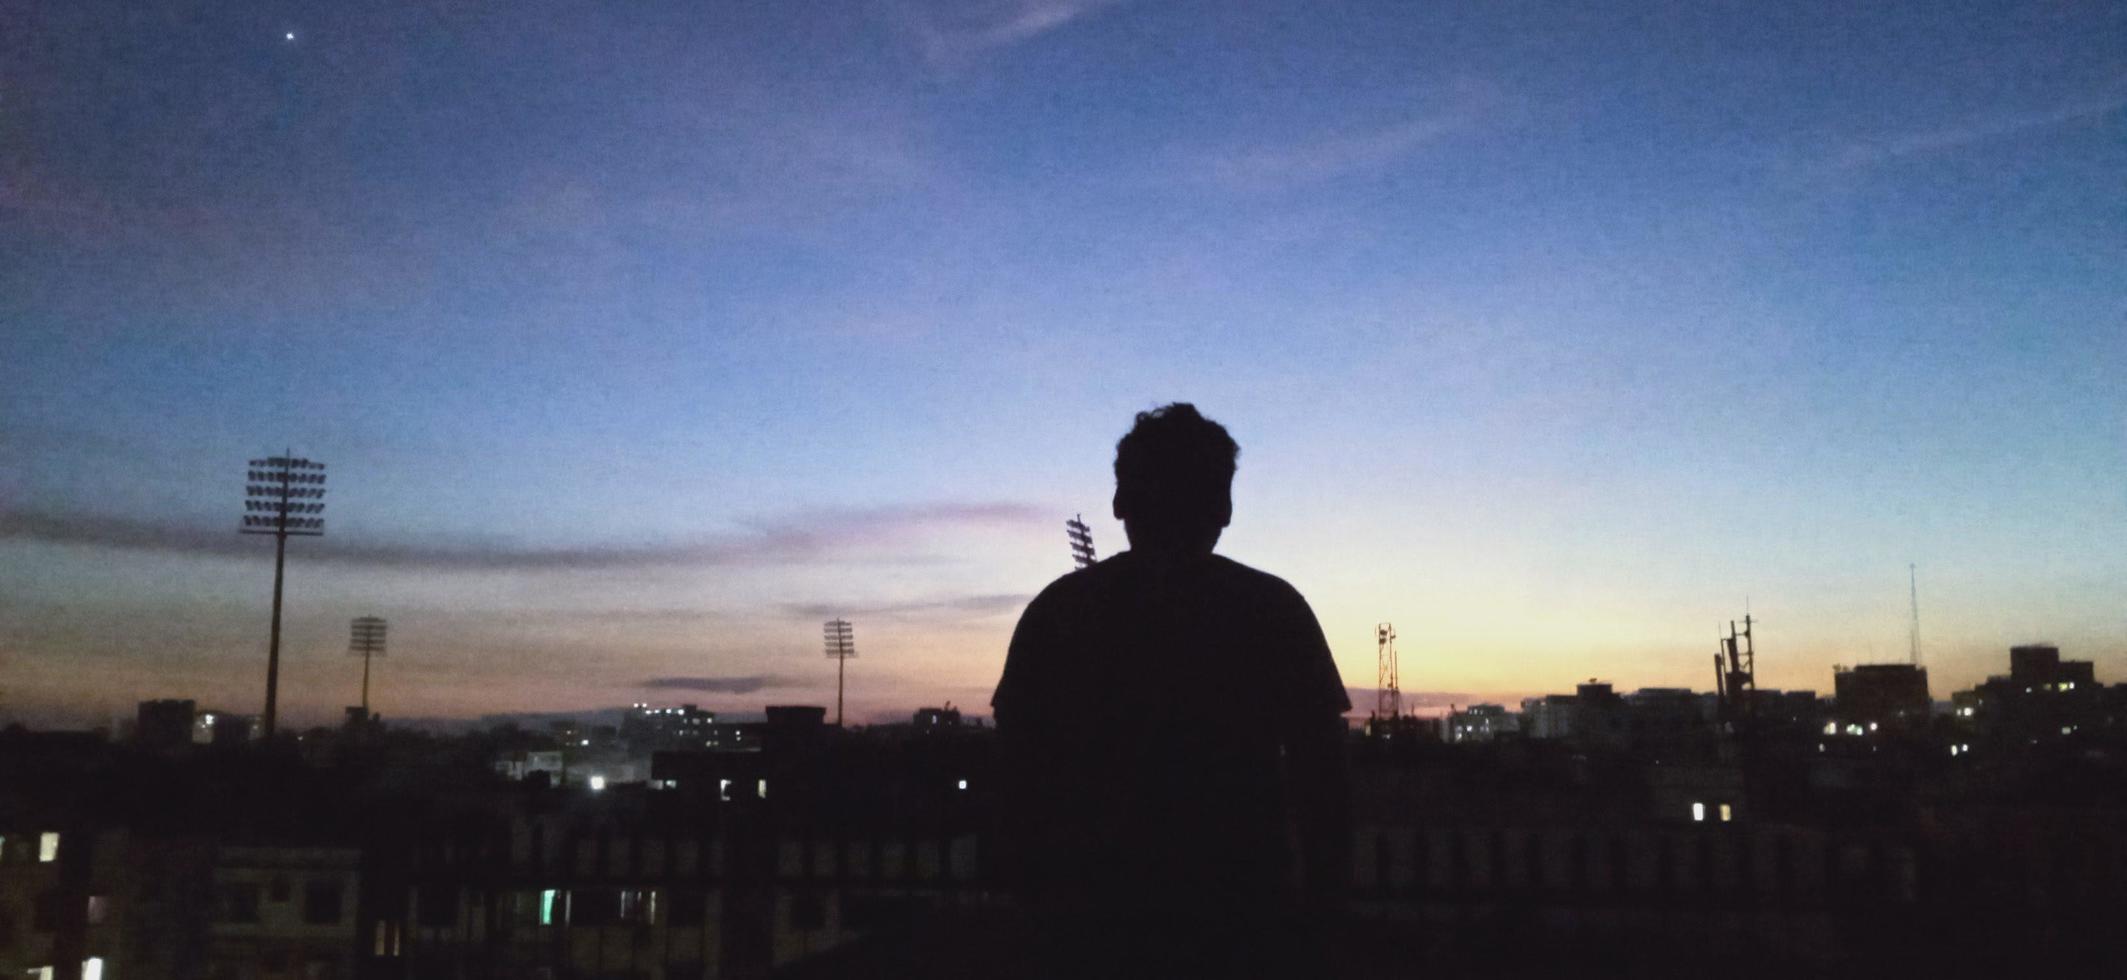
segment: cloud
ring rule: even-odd
[[[887,617],[941,613],[964,613],[976,616],[994,615],[1021,609],[1033,598],[1027,593],[999,593],[946,597],[891,603],[864,604],[786,603],[780,608],[794,618],[819,619],[838,616],[882,616]]]
[[[913,37],[924,58],[933,65],[948,64],[994,49],[1016,45],[1108,7],[1119,5],[1123,0],[934,0],[896,6],[902,28]]]
[[[2127,84],[2114,85],[2110,91],[2060,104],[2049,109],[1972,118],[1945,128],[1852,143],[1834,156],[1830,164],[1837,169],[1853,169],[1875,165],[1903,157],[1942,152],[1976,144],[2107,115],[2127,107]]]
[[[1007,502],[918,504],[858,509],[811,510],[753,522],[746,532],[643,545],[607,544],[545,547],[483,542],[437,543],[336,538],[331,535],[305,543],[305,561],[374,567],[456,571],[581,571],[625,568],[793,563],[823,560],[849,551],[853,544],[889,540],[920,532],[954,527],[1015,525],[1047,520],[1047,512],[1030,505]],[[78,512],[16,509],[0,512],[0,539],[205,556],[255,557],[258,543],[230,528],[201,527]]]
[[[1201,159],[1197,172],[1208,182],[1236,192],[1262,192],[1312,184],[1345,176],[1383,170],[1449,135],[1471,128],[1497,111],[1505,100],[1489,85],[1465,82],[1451,85],[1432,110],[1403,116],[1390,122],[1348,128],[1331,134],[1277,145],[1246,147]]]
[[[786,679],[772,675],[749,675],[747,676],[724,677],[673,676],[645,678],[638,686],[650,690],[667,690],[730,694],[752,694],[762,689],[789,686]]]

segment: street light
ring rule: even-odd
[[[286,542],[289,536],[321,536],[324,532],[323,518],[326,474],[324,463],[285,455],[250,460],[247,476],[245,511],[240,530],[244,534],[271,534],[277,539],[266,697],[262,728],[263,738],[272,739],[276,730],[280,631]]]
[[[838,728],[843,726],[843,696],[846,661],[856,656],[852,625],[845,620],[835,619],[825,622],[823,629],[826,656],[838,661],[837,686],[836,722]]]
[[[361,703],[363,721],[367,723],[369,716],[370,661],[373,656],[384,656],[386,652],[387,621],[379,617],[362,617],[351,620],[349,655],[361,655],[364,662]]]

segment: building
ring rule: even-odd
[[[92,833],[62,830],[47,826],[0,826],[0,976],[43,978],[78,975],[86,980],[103,977],[106,965],[116,959],[123,925],[114,899],[126,867],[125,835],[117,832]]]
[[[1880,731],[1913,731],[1924,727],[1932,713],[1926,669],[1918,665],[1893,663],[1865,665],[1848,668],[1835,668],[1834,725],[1852,735]]]
[[[172,749],[193,744],[196,719],[195,701],[187,699],[164,699],[138,702],[134,738],[142,746],[157,749]]]
[[[1520,735],[1521,719],[1498,704],[1478,704],[1459,711],[1451,711],[1446,720],[1446,740],[1452,743],[1485,742],[1499,738]]]
[[[2095,687],[2094,664],[2090,661],[2062,661],[2057,646],[2049,644],[2012,646],[2010,653],[2011,665],[2009,684],[2026,687],[2026,693],[2035,693],[2041,689],[2063,692],[2083,687]]]
[[[334,847],[226,846],[217,848],[211,873],[212,899],[206,955],[206,975],[231,980],[277,977],[297,977],[333,980],[355,977],[358,937],[356,909],[360,888],[360,850]],[[372,947],[396,940],[380,922]]]
[[[938,729],[958,729],[962,723],[961,712],[949,703],[944,708],[922,708],[917,710],[913,717],[913,724],[919,731]]]
[[[633,751],[645,754],[658,751],[725,747],[720,744],[727,726],[718,726],[714,712],[704,710],[693,704],[660,707],[639,702],[631,707],[619,726],[619,736]]]
[[[1616,749],[1625,746],[1628,733],[1627,704],[1615,692],[1612,684],[1592,680],[1578,685],[1573,695],[1555,694],[1522,701],[1522,731],[1528,737],[1534,739],[1566,739],[1585,749]]]
[[[2119,726],[2127,692],[2098,685],[2092,661],[2062,661],[2058,648],[2047,643],[2016,646],[2010,650],[2010,674],[1994,676],[1971,690],[1953,694],[1952,721],[1959,727],[1960,737],[2021,747],[2065,739]],[[1953,743],[1968,747],[1968,742]]]

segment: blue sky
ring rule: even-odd
[[[1373,622],[1398,622],[1408,687],[1468,698],[1558,689],[1582,677],[1702,687],[1716,621],[1759,613],[1766,685],[1829,689],[1831,666],[1904,653],[1906,563],[1917,563],[1937,694],[2001,668],[2008,643],[2048,637],[2127,680],[2127,395],[2127,10],[2104,4],[1479,4],[913,0],[863,3],[8,4],[0,37],[0,664],[0,715],[97,719],[162,694],[247,707],[261,672],[268,559],[233,530],[242,460],[286,445],[333,465],[328,538],[294,548],[288,705],[321,720],[350,696],[345,620],[390,616],[395,650],[378,690],[388,714],[423,715],[622,704],[697,678],[703,702],[730,707],[831,697],[813,620],[845,609],[866,651],[853,701],[881,714],[985,699],[1018,603],[1065,566],[1060,520],[1084,511],[1105,554],[1123,543],[1106,510],[1111,446],[1135,410],[1182,398],[1229,424],[1244,447],[1229,554],[1287,576],[1316,603],[1350,684],[1371,681]]]

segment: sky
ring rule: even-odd
[[[2009,644],[2042,640],[2127,678],[2127,5],[2087,3],[1360,3],[1335,0],[947,0],[271,3],[0,0],[0,721],[102,724],[154,696],[251,711],[262,701],[272,542],[237,534],[245,460],[286,449],[328,463],[327,535],[289,544],[282,717],[325,724],[359,695],[346,622],[370,614],[392,623],[373,703],[389,720],[691,701],[727,712],[834,698],[817,623],[837,614],[855,623],[851,719],[881,721],[944,702],[983,711],[1019,609],[1070,564],[1062,521],[1083,513],[1104,556],[1125,546],[1109,508],[1113,446],[1137,411],[1183,399],[1227,425],[1243,448],[1224,554],[1287,578],[1311,600],[1362,710],[1374,684],[1376,622],[1396,624],[1406,698],[1427,707],[1564,690],[1581,680],[1708,689],[1717,630],[1755,616],[1761,687],[1830,690],[1833,666],[1907,657],[1912,574],[1936,697],[2005,670]]]

